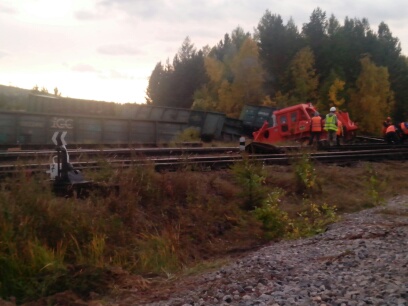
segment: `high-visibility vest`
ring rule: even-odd
[[[335,133],[339,136],[342,136],[343,134],[343,125],[341,121],[339,120],[337,121],[338,125],[337,133]]]
[[[391,126],[388,126],[386,130],[386,134],[392,132],[396,132],[396,129],[394,125],[389,125]]]
[[[336,123],[337,119],[336,115],[332,114],[334,115],[328,116],[331,114],[328,114],[327,116],[326,114],[325,125],[324,129],[327,131],[337,131],[337,125]]]
[[[407,136],[408,132],[408,129],[405,124],[405,122],[401,122],[400,127],[404,135],[405,133]]]
[[[322,130],[322,118],[320,116],[316,116],[311,119],[311,131],[314,132],[321,132]]]
[[[388,128],[391,124],[391,121],[386,120],[386,121],[383,122],[383,127],[382,131],[384,135],[386,132],[387,126]]]

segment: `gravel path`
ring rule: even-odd
[[[201,305],[271,305],[275,306],[292,305],[334,305],[343,306],[382,305],[408,305],[408,197],[399,196],[393,199],[383,206],[344,216],[341,221],[330,226],[325,233],[311,238],[273,243],[211,273],[204,274],[186,281],[182,281],[179,289],[168,292],[165,300],[141,304],[130,296],[114,305],[170,305],[174,306]]]

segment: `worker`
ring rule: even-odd
[[[316,137],[317,144],[318,142],[319,144],[321,134],[323,129],[323,121],[319,113],[317,112],[315,112],[313,117],[311,118],[310,131],[310,137],[308,145],[312,145],[313,143],[314,138]]]
[[[392,124],[387,127],[385,135],[385,140],[386,140],[388,144],[395,144],[399,143],[399,139],[396,126]]]
[[[336,136],[338,127],[338,123],[337,117],[335,113],[336,112],[336,108],[335,107],[331,107],[330,109],[330,113],[326,115],[324,129],[328,133],[328,137],[329,145],[332,145],[337,142],[336,140]]]
[[[340,142],[342,138],[343,140],[344,134],[343,125],[341,121],[342,120],[337,120],[338,126],[336,134],[336,141],[338,146],[340,146]]]
[[[392,118],[388,117],[387,118],[383,123],[383,127],[382,132],[385,139],[386,130],[392,123],[391,119]]]
[[[406,139],[408,139],[408,122],[402,122],[401,121],[399,130],[400,134],[400,139],[401,143],[405,142]]]

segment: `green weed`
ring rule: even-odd
[[[310,236],[323,232],[328,224],[330,224],[338,220],[338,217],[336,213],[336,207],[325,204],[319,205],[307,199],[303,199],[301,210],[296,216],[292,217],[286,212],[279,207],[281,200],[286,192],[278,188],[269,194],[267,199],[261,207],[257,207],[253,212],[256,218],[262,222],[262,228],[265,232],[265,237],[268,239],[291,238],[291,239]]]
[[[254,209],[253,213],[256,218],[262,222],[262,228],[265,232],[265,236],[268,240],[272,239],[281,238],[287,235],[289,225],[291,221],[287,213],[279,208],[279,204],[284,191],[278,188],[273,191],[269,193],[267,198],[261,206]]]
[[[385,204],[384,203],[384,199],[381,195],[380,191],[382,186],[380,185],[382,184],[379,179],[376,171],[372,166],[371,164],[367,164],[366,168],[367,174],[367,189],[368,197],[371,203],[373,203],[373,206],[377,206]]]
[[[173,141],[175,145],[176,144],[182,142],[193,142],[200,141],[200,131],[198,128],[192,127],[190,127],[185,129],[177,135]]]
[[[241,189],[239,196],[244,199],[244,203],[243,208],[248,211],[256,208],[257,207],[261,207],[263,202],[267,196],[268,192],[265,186],[266,173],[262,163],[250,159],[244,155],[242,162],[236,163],[231,168],[235,181],[240,185]]]
[[[294,170],[296,185],[296,191],[304,196],[310,196],[317,193],[321,193],[321,185],[318,179],[316,170],[310,158],[307,154],[303,154],[300,158],[295,160],[294,166]]]
[[[178,230],[173,228],[171,231],[165,231],[161,234],[148,234],[148,233],[140,235],[140,239],[137,243],[137,251],[138,265],[144,273],[164,273],[168,274],[179,270],[182,265],[179,255],[180,253],[179,249],[180,247],[179,235]]]
[[[328,225],[337,221],[338,221],[338,216],[336,213],[336,206],[331,206],[325,203],[321,205],[315,203],[307,199],[303,200],[303,209],[293,221],[292,228],[288,236],[290,238],[297,238],[310,236],[318,234],[324,231]]]

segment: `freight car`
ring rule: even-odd
[[[242,125],[243,133],[247,136],[252,137],[253,132],[259,130],[263,125],[265,121],[271,125],[273,124],[272,117],[273,112],[278,109],[275,107],[266,106],[258,105],[249,105],[244,105],[244,106],[240,115],[240,120],[242,121]]]
[[[3,148],[19,145],[31,146],[50,145],[52,135],[57,131],[67,131],[66,140],[69,144],[78,145],[92,144],[97,145],[149,145],[172,142],[185,128],[193,127],[197,129],[204,140],[234,140],[239,138],[241,134],[241,128],[240,121],[228,118],[222,113],[200,111],[135,104],[121,104],[55,97],[47,95],[36,95],[30,94],[27,100],[22,101],[7,110],[0,110],[0,144]]]

